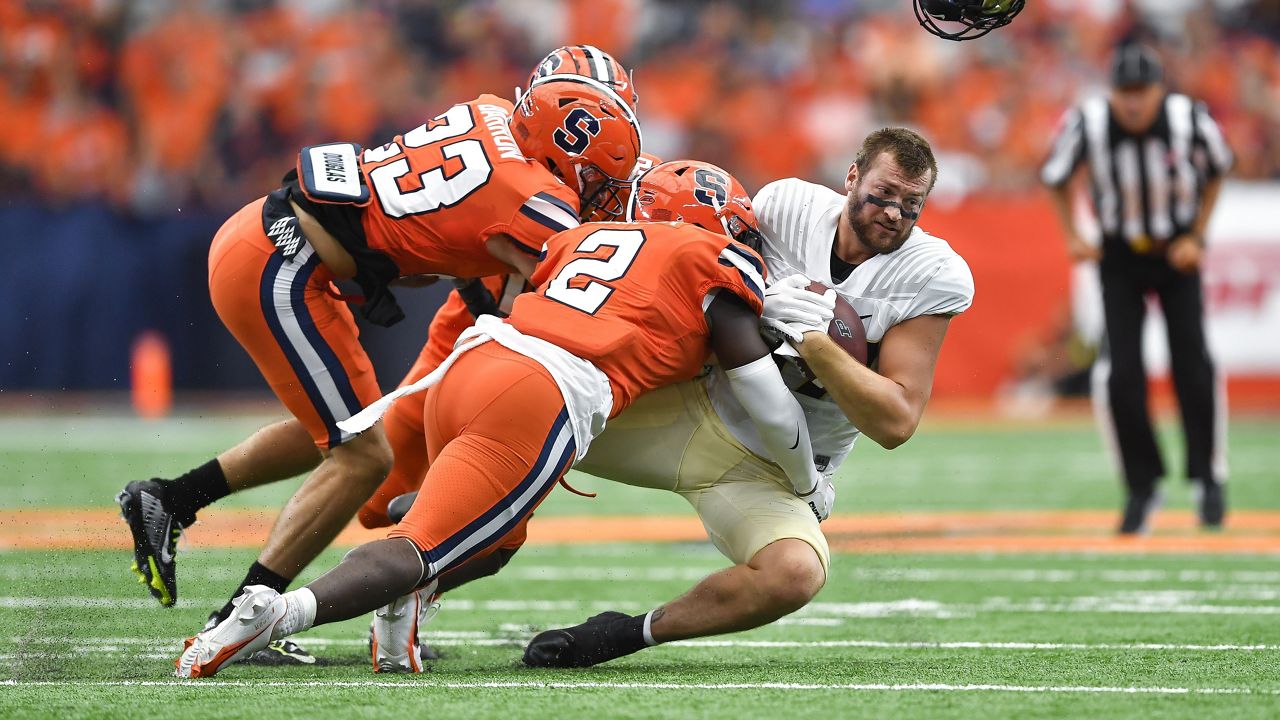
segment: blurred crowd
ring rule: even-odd
[[[634,69],[647,150],[664,157],[691,156],[729,167],[752,190],[773,178],[792,175],[839,183],[864,133],[887,124],[909,124],[925,132],[939,152],[941,193],[1030,192],[1053,130],[1066,106],[1105,87],[1108,58],[1118,40],[1138,35],[1155,43],[1166,60],[1171,86],[1207,101],[1237,153],[1236,178],[1280,179],[1280,2],[1238,0],[1033,0],[1012,25],[976,42],[948,43],[917,27],[908,0],[702,1],[692,0],[47,0],[0,0],[0,191],[6,199],[33,198],[57,204],[99,199],[141,215],[172,213],[182,208],[231,208],[271,190],[305,144],[341,139],[379,145],[457,102],[487,91],[509,98],[544,52],[563,44],[594,43]]]

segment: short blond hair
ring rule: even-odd
[[[901,127],[892,127],[875,130],[865,138],[855,158],[854,163],[861,174],[865,172],[871,163],[883,153],[888,152],[907,177],[913,179],[923,176],[926,171],[931,171],[929,187],[930,192],[937,180],[937,164],[929,142],[921,135],[909,129]]]

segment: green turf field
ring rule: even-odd
[[[378,676],[368,670],[367,619],[323,627],[300,637],[325,663],[313,668],[229,668],[211,681],[178,682],[170,676],[180,644],[226,596],[253,557],[252,551],[191,547],[181,553],[179,607],[162,611],[129,576],[127,552],[109,551],[0,553],[0,717],[243,718],[335,717],[666,718],[681,717],[1280,718],[1280,537],[1270,532],[1274,553],[1242,555],[976,554],[836,555],[829,584],[811,606],[779,623],[750,633],[660,647],[591,670],[535,671],[518,665],[522,643],[538,628],[575,623],[604,608],[639,613],[677,594],[725,561],[705,543],[527,547],[503,574],[451,594],[427,632],[445,655],[422,677]],[[865,441],[846,466],[838,512],[986,509],[1116,509],[1120,493],[1092,427],[1083,422],[975,427],[949,423],[929,424],[906,446],[890,454]],[[112,495],[127,479],[184,470],[254,427],[255,419],[172,421],[156,424],[93,417],[35,421],[0,420],[0,509],[109,506]],[[1280,483],[1276,483],[1280,421],[1234,421],[1230,436],[1233,509],[1280,510]],[[548,514],[686,513],[680,498],[581,479],[575,484],[603,491],[596,501],[555,492],[545,509]],[[247,493],[230,504],[258,506],[282,502],[289,487]],[[1167,508],[1187,508],[1189,494],[1181,483],[1169,483]],[[334,564],[341,552],[333,549],[314,565],[307,578]]]

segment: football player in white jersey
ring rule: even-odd
[[[846,178],[844,194],[793,178],[765,185],[753,201],[765,237],[763,254],[772,283],[766,294],[764,322],[789,339],[782,354],[803,359],[817,378],[811,382],[791,359],[783,360],[783,371],[806,414],[815,460],[828,485],[821,493],[800,499],[752,429],[748,416],[729,390],[721,372],[649,393],[611,422],[577,469],[617,482],[677,492],[694,505],[714,545],[736,565],[708,576],[687,593],[647,614],[645,644],[740,631],[767,624],[806,605],[825,584],[830,551],[818,523],[828,515],[835,494],[829,482],[861,433],[892,450],[914,434],[931,392],[935,365],[951,318],[971,305],[974,289],[970,269],[946,242],[915,227],[938,172],[928,141],[908,129],[887,127],[866,137]],[[604,613],[573,627],[546,631],[534,637],[524,651],[525,664],[551,667],[590,666],[634,651],[635,644],[610,636],[621,613]],[[811,279],[824,283],[852,305],[863,319],[869,346],[868,367],[854,360],[826,335],[834,300],[805,289]]]

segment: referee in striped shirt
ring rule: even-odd
[[[1109,414],[1098,418],[1119,454],[1128,495],[1119,530],[1120,534],[1144,533],[1150,513],[1159,503],[1158,483],[1165,471],[1147,408],[1148,395],[1141,336],[1148,294],[1157,297],[1166,319],[1173,381],[1181,412],[1186,443],[1186,474],[1199,494],[1199,515],[1203,528],[1220,528],[1224,517],[1225,443],[1225,408],[1206,342],[1201,273],[1206,227],[1233,157],[1205,104],[1166,89],[1159,57],[1143,45],[1129,44],[1118,49],[1112,67],[1110,95],[1088,99],[1067,113],[1042,172],[1042,181],[1050,188],[1073,260],[1098,260],[1107,333],[1093,374],[1095,406]],[[1102,232],[1100,247],[1083,241],[1075,225],[1069,203],[1071,179],[1086,165],[1093,206]]]

